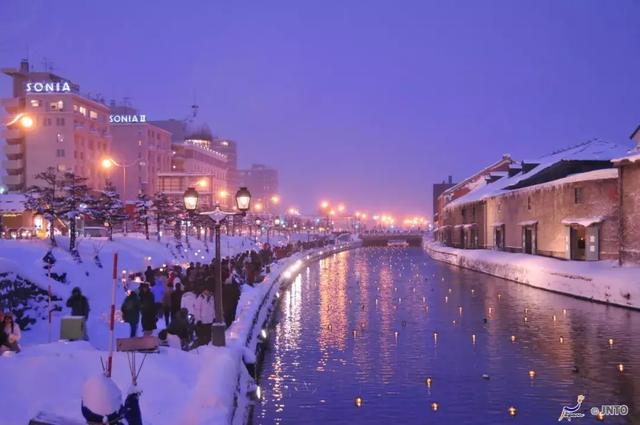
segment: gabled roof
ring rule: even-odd
[[[510,177],[503,177],[495,181],[481,185],[465,195],[447,204],[445,208],[482,200],[490,197],[497,196],[507,191],[553,181],[578,173],[584,173],[592,170],[612,167],[611,159],[626,152],[628,148],[611,142],[595,139],[559,150],[533,161],[525,161],[537,165],[524,172],[520,172]]]

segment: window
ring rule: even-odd
[[[58,143],[63,143],[64,141],[64,137],[61,133],[57,133],[56,139]]]
[[[65,124],[65,118],[62,118],[58,117],[60,118],[56,118],[56,125],[59,126],[64,126]]]
[[[56,152],[56,157],[61,158],[61,157],[65,157],[65,150],[63,149],[57,149]]]
[[[76,104],[73,105],[73,110],[74,112],[78,112],[78,105]]]
[[[43,121],[44,126],[50,126],[52,125],[52,121],[51,118],[44,118]]]
[[[96,120],[98,117],[98,113],[95,111],[91,110],[89,113],[90,120],[91,119]]]
[[[50,110],[53,111],[62,111],[64,108],[64,103],[62,100],[58,100],[60,101],[50,102],[49,107]]]
[[[574,202],[575,204],[579,204],[583,203],[583,188],[581,187],[575,187],[574,190]]]
[[[527,197],[527,206],[528,210],[531,210],[531,198],[529,197]]]
[[[31,106],[35,108],[40,107],[40,100],[36,99],[31,99],[30,102]]]
[[[87,115],[87,109],[83,106],[79,106],[78,110],[80,114],[81,114],[86,117]]]

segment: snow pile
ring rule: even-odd
[[[169,347],[161,347],[159,352],[147,356],[138,383],[141,390],[140,405],[144,422],[156,425],[190,425],[243,424],[251,402],[247,392],[256,386],[242,362],[253,360],[258,337],[274,306],[277,292],[305,263],[350,247],[344,244],[343,248],[320,248],[286,258],[273,265],[264,282],[244,289],[239,302],[236,320],[226,332],[227,347],[206,346],[187,352]],[[1,423],[26,423],[40,413],[67,418],[65,423],[82,423],[81,394],[87,403],[92,403],[90,394],[83,394],[83,385],[101,371],[101,360],[106,360],[107,355],[105,349],[96,349],[92,344],[106,347],[106,324],[96,320],[88,325],[104,328],[105,335],[99,340],[94,339],[102,332],[90,329],[91,342],[55,342],[47,344],[24,344],[21,354],[0,358],[0,391],[3,395],[3,411]],[[147,241],[121,240],[117,238],[114,242],[127,265],[137,262],[135,255],[146,254],[159,265],[168,252],[159,247],[150,248]],[[132,382],[126,353],[115,352],[112,378],[118,388],[109,391],[111,403],[106,406],[93,406],[103,412],[110,410],[119,400],[115,390],[128,388]],[[84,279],[83,289],[93,300],[91,315],[98,315],[96,305],[108,304],[110,279],[101,275],[104,280]],[[43,249],[34,242],[14,241],[22,256],[31,250]],[[69,262],[70,280],[81,278],[84,268],[75,274]],[[68,261],[62,251],[56,253],[59,263]],[[115,329],[121,336],[128,336],[126,327]],[[41,278],[39,268],[32,267],[33,276]],[[245,249],[243,244],[233,242],[234,249]],[[94,266],[87,266],[92,273],[99,274]],[[36,257],[31,252],[31,261],[36,264]]]
[[[122,396],[121,392],[114,382],[103,374],[98,374],[89,378],[84,384],[82,392],[82,404],[91,411],[102,416],[107,416],[116,412],[120,409],[122,402]]]
[[[582,298],[636,309],[640,309],[640,267],[619,267],[614,261],[568,261],[532,255],[481,249],[475,250],[466,250],[447,247],[437,242],[429,241],[424,244],[427,252],[433,259],[528,285],[547,290]]]

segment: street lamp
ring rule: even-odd
[[[184,192],[183,197],[184,207],[188,214],[188,218],[191,219],[193,214],[197,207],[199,199],[199,195],[197,191],[192,187],[190,187]],[[185,239],[188,246],[189,242],[188,237],[189,227],[188,229],[189,223],[188,219],[185,229]]]
[[[206,215],[214,222],[215,234],[215,248],[216,252],[215,261],[215,286],[214,291],[215,313],[215,322],[212,326],[212,342],[214,346],[226,346],[225,335],[225,326],[222,296],[222,278],[220,240],[221,239],[220,232],[221,225],[228,217],[237,216],[245,216],[250,207],[251,201],[251,194],[246,187],[241,187],[235,195],[236,205],[238,212],[231,212],[223,211],[217,202],[213,211],[203,212],[200,215]]]

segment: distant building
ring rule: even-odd
[[[172,150],[171,133],[149,122],[146,115],[142,114],[133,107],[125,105],[116,105],[113,101],[111,107],[110,120],[112,139],[112,147],[110,157],[114,162],[109,171],[110,178],[114,183],[123,200],[134,200],[140,191],[151,196],[158,190],[158,173],[171,172]]]
[[[158,172],[158,190],[167,194],[177,202],[181,202],[185,190],[190,187],[194,187],[200,193],[200,207],[205,208],[212,207],[216,202],[228,207],[232,196],[229,192],[228,176],[228,156],[217,149],[212,134],[206,125],[190,124],[185,122],[180,126],[176,120],[167,121],[153,121],[156,126],[167,129],[171,128],[179,134],[184,134],[184,139],[180,140],[173,137],[172,150],[171,171]]]
[[[250,169],[238,170],[238,185],[246,187],[251,191],[253,202],[254,205],[261,203],[265,209],[270,203],[271,197],[279,193],[279,184],[278,171],[263,164],[253,164]]]
[[[445,182],[443,179],[442,183],[437,183],[433,184],[432,204],[433,218],[432,222],[437,226],[438,218],[438,205],[437,201],[439,196],[445,191],[450,188],[456,185],[453,181],[452,176],[448,176],[448,180]]]
[[[11,77],[13,81],[13,97],[2,100],[2,104],[8,115],[10,124],[7,126],[4,167],[7,175],[3,178],[8,190],[14,192],[24,191],[28,186],[39,183],[34,176],[50,167],[54,167],[61,171],[71,171],[88,179],[87,184],[93,188],[100,188],[104,185],[106,174],[100,163],[111,151],[111,137],[109,125],[109,108],[100,101],[79,94],[79,86],[65,78],[50,72],[31,71],[27,60],[23,60],[18,69],[12,68],[1,69],[3,73]]]

